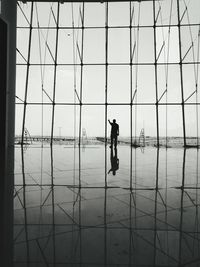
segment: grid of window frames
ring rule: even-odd
[[[79,3],[45,3],[29,2],[25,4],[18,2],[17,55],[16,125],[16,134],[21,135],[23,144],[25,129],[28,129],[31,136],[38,135],[51,137],[51,145],[55,136],[59,135],[61,131],[63,136],[73,136],[81,138],[83,127],[87,132],[88,136],[99,136],[104,137],[106,143],[108,135],[108,119],[116,118],[120,125],[120,136],[130,138],[130,144],[134,143],[143,127],[146,135],[154,137],[157,145],[167,145],[167,137],[174,136],[182,137],[183,145],[188,146],[187,138],[191,137],[195,139],[195,145],[199,145],[199,112],[198,108],[199,102],[199,16],[198,11],[199,1],[184,1],[171,0],[169,1],[135,1]]]

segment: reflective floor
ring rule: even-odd
[[[75,148],[71,145],[55,145],[51,148],[46,144],[42,149],[40,142],[23,149],[16,145],[14,210],[14,231],[15,267],[34,266],[125,266],[200,266],[200,161],[199,150],[195,149],[169,148],[158,148],[149,147],[142,149],[119,145],[116,151],[102,145],[89,145],[85,147]]]

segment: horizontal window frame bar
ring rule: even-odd
[[[56,29],[63,30],[82,30],[82,26],[73,26],[75,27],[69,26],[57,26],[59,27],[53,26],[49,26],[51,27],[45,26],[32,26],[32,30],[39,30],[37,29],[46,30],[58,30]],[[153,24],[151,25],[129,25],[123,25],[118,26],[116,25],[108,26],[108,29],[125,29],[130,30],[130,28],[136,29],[145,28],[149,29],[150,28],[154,29],[154,25]],[[179,25],[177,24],[156,24],[155,27],[158,28],[175,28],[179,27]],[[107,28],[104,26],[84,26],[84,30],[91,29],[101,29],[105,30]],[[200,25],[200,23],[193,23],[191,24],[180,24],[180,28],[181,27],[199,27]],[[18,26],[15,28],[20,29],[25,29],[29,30],[30,28],[30,26]]]
[[[136,66],[155,66],[155,62],[148,62],[150,63],[144,62],[146,63],[75,63],[77,64],[69,63],[56,63],[56,66],[107,66],[105,65],[112,66],[131,66],[129,65]],[[43,64],[37,63],[32,63],[28,64],[24,63],[16,63],[16,66],[28,66],[26,65],[33,66],[55,66],[55,64],[53,63],[41,63]],[[175,65],[179,66],[180,64],[179,62],[171,62],[163,63],[165,62],[156,63],[156,65],[160,66],[173,65]],[[199,65],[200,63],[200,62],[182,62],[181,64],[184,65]]]
[[[195,105],[200,105],[200,101],[199,103],[184,103],[184,104],[180,102],[176,103],[175,102],[167,103],[148,103],[150,102],[144,103],[122,103],[124,102],[116,103],[82,103],[84,102],[78,103],[68,103],[56,102],[52,103],[32,102],[26,102],[26,104],[21,102],[16,102],[15,105],[36,105],[43,106],[41,105],[51,106],[55,105],[60,106],[113,106],[119,105],[124,106],[156,106],[173,106],[192,105],[197,106]]]

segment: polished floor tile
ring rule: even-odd
[[[14,235],[15,267],[32,266],[147,266],[200,266],[200,213],[199,209],[200,199],[200,161],[199,150],[195,149],[167,148],[169,149],[148,147],[143,150],[139,148],[134,149],[124,145],[119,145],[117,151],[111,152],[109,148],[105,149],[104,145],[86,146],[84,149],[65,145],[55,145],[51,148],[47,145],[42,148],[37,145],[32,145],[23,151],[20,147],[16,147],[14,206]]]

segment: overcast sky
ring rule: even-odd
[[[108,103],[130,103],[130,64],[130,29],[129,2],[125,3],[109,3],[108,22],[109,26],[127,26],[127,28],[114,28],[108,30],[108,63],[117,63],[117,66],[108,65]],[[175,64],[168,66],[158,66],[158,99],[163,96],[159,103],[181,103],[181,85],[179,61],[179,50],[178,27],[170,27],[170,35],[168,27],[156,29],[156,36],[157,56],[161,53],[157,62],[162,63],[170,62]],[[82,103],[105,103],[105,64],[105,34],[105,28],[99,29],[84,29],[83,58],[83,63],[95,63],[95,66],[83,66],[83,72]],[[133,93],[137,89],[133,103],[155,103],[156,99],[155,78],[155,70],[154,65],[147,65],[154,62],[154,34],[153,27],[148,28],[132,29],[132,49],[136,43],[133,63],[144,63],[139,66],[133,66],[132,73],[132,87]],[[51,103],[51,101],[42,90],[42,76],[44,89],[52,100],[53,96],[54,66],[30,66],[27,103]],[[80,83],[81,71],[80,66],[75,70],[73,66],[57,66],[56,103],[78,103],[78,98],[74,99],[74,86],[76,85],[77,92],[80,98]],[[53,56],[55,55],[56,39],[56,30],[41,29],[39,33],[37,29],[33,29],[30,63],[54,63],[45,43],[45,39]],[[26,126],[31,135],[41,134],[50,135],[52,115],[52,105],[45,105],[42,109],[41,105],[27,105]],[[76,131],[78,135],[79,115],[79,107],[75,108],[71,105],[56,105],[55,112],[54,134],[59,136],[59,131],[66,136],[74,136],[74,124],[76,121]],[[105,130],[105,106],[86,106],[82,105],[82,128],[85,128],[88,136],[104,136]],[[167,131],[169,136],[182,136],[182,114],[181,106],[172,105],[167,107],[162,105],[159,109],[160,136],[164,136],[166,132],[166,114],[168,122]],[[133,129],[138,135],[144,126],[146,135],[156,136],[156,114],[155,105],[138,105],[136,109],[133,105]],[[80,63],[77,47],[73,47],[73,29],[59,29],[58,50],[58,64]],[[183,62],[199,61],[198,54],[199,40],[198,36],[199,26],[182,26],[181,31],[181,44],[182,56],[186,55]],[[165,0],[156,2],[157,25],[165,25],[170,24],[177,25],[177,1]],[[130,136],[130,105],[108,105],[108,118],[117,120],[120,126],[120,136]],[[47,26],[55,27],[54,14],[57,18],[57,4],[41,3],[34,6],[33,26],[37,26],[37,9],[40,27]],[[153,26],[153,6],[152,2],[132,3],[132,11],[134,7],[132,25]],[[105,3],[86,3],[85,8],[85,26],[105,27]],[[181,24],[193,23],[200,24],[200,0],[180,0],[180,11],[181,17],[187,4],[188,11],[183,17]],[[183,66],[184,98],[187,99],[196,89],[195,84],[199,82],[198,70],[197,65],[189,64]],[[195,105],[185,106],[186,118],[186,131],[189,136],[197,136],[197,109]],[[17,47],[24,58],[28,59],[28,51],[29,29],[18,29],[17,36]],[[60,15],[59,26],[64,27],[72,27],[72,7],[70,3],[60,4]],[[19,65],[17,69],[17,84],[16,95],[24,101],[26,74],[27,66]],[[21,134],[23,111],[23,105],[16,105],[16,134]],[[83,6],[77,2],[73,7],[75,26],[81,26],[79,9]],[[22,13],[18,8],[18,26],[29,26]],[[30,21],[30,4],[19,4]],[[75,38],[81,51],[81,30],[74,30]],[[187,102],[195,103],[200,100],[199,94],[194,93]],[[17,63],[25,63],[24,59],[17,53]],[[74,62],[73,51],[76,51],[76,58]],[[166,80],[168,85],[166,95]],[[172,10],[170,17],[171,2]],[[49,12],[52,7],[53,13]],[[22,101],[15,99],[18,103]],[[108,124],[108,135],[110,130]],[[128,65],[119,65],[123,63]]]

